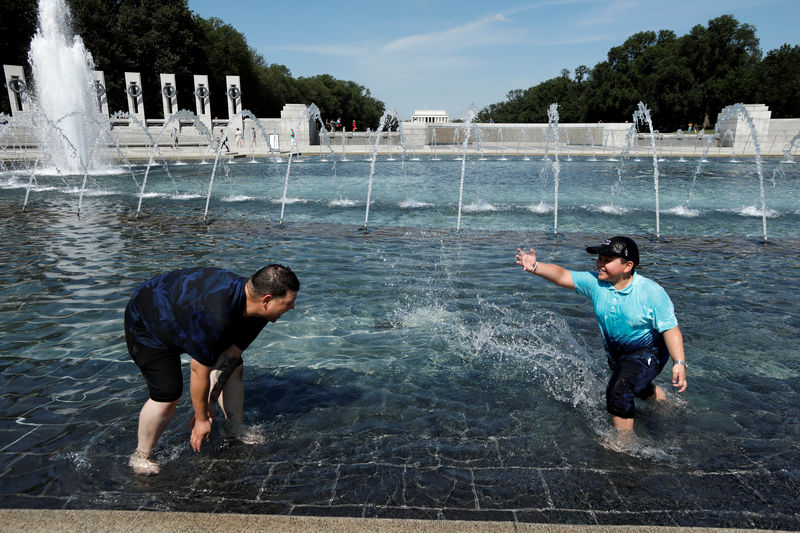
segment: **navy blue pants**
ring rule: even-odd
[[[625,354],[615,355],[609,355],[609,363],[613,372],[606,390],[606,404],[608,412],[615,416],[629,419],[634,417],[635,409],[634,398],[647,399],[655,393],[655,386],[652,382],[663,369],[669,358],[669,353],[663,342],[657,345]]]

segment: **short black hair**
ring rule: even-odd
[[[271,264],[262,268],[252,275],[248,281],[253,291],[259,298],[269,294],[276,298],[283,297],[288,291],[299,292],[300,284],[298,278],[289,267],[278,264]]]

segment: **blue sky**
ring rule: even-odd
[[[479,108],[504,99],[509,90],[527,88],[559,74],[562,68],[573,69],[582,64],[592,67],[606,57],[607,51],[638,31],[669,29],[681,37],[693,27],[724,14],[733,14],[739,22],[755,25],[764,53],[785,43],[800,45],[800,0],[573,0],[495,1],[396,0],[392,2],[351,0],[323,1],[189,0],[189,8],[205,18],[216,17],[235,27],[268,62],[286,65],[295,77],[325,74],[359,83],[403,118],[409,118],[415,109],[445,109],[453,119],[463,117],[471,104]]]

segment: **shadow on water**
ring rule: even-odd
[[[268,421],[278,416],[287,419],[304,415],[317,409],[326,409],[336,406],[345,406],[357,401],[364,393],[352,384],[357,381],[354,371],[346,369],[328,369],[294,368],[258,375],[246,383],[248,405],[247,410],[250,417],[254,418],[254,422],[262,420]]]

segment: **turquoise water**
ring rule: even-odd
[[[217,170],[206,224],[203,217],[212,165],[193,164],[151,168],[139,218],[134,217],[146,168],[136,166],[113,175],[91,176],[77,217],[81,176],[37,176],[26,212],[21,209],[29,176],[23,172],[0,173],[0,219],[5,251],[0,262],[0,475],[4,505],[18,507],[190,510],[593,523],[748,526],[799,529],[800,439],[797,341],[800,325],[798,258],[800,210],[798,165],[765,162],[768,245],[763,245],[758,176],[753,160],[704,162],[695,181],[698,160],[660,162],[661,239],[656,241],[652,162],[561,161],[557,239],[553,237],[553,171],[549,161],[467,161],[461,231],[455,233],[461,161],[387,161],[377,158],[368,231],[363,231],[369,161],[292,161],[283,226],[278,224],[287,163],[236,161]],[[217,432],[199,456],[188,447],[189,400],[185,396],[156,453],[163,470],[158,478],[136,478],[125,463],[135,444],[138,412],[147,395],[143,380],[126,353],[122,331],[123,308],[136,285],[156,273],[192,265],[216,265],[247,275],[270,261],[291,265],[303,284],[295,310],[267,328],[245,354],[246,422],[266,440],[261,446],[227,444]],[[641,406],[635,445],[622,452],[607,450],[608,424],[603,397],[607,373],[600,337],[587,300],[522,272],[513,260],[516,247],[535,248],[540,259],[575,269],[590,269],[594,261],[583,249],[611,234],[630,234],[641,244],[641,273],[665,285],[673,300],[686,342],[690,388],[663,411]],[[666,372],[657,382],[671,390]]]

